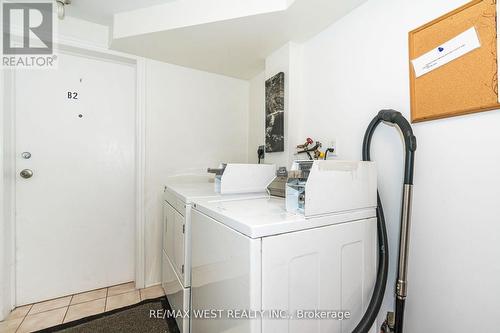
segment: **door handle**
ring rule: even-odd
[[[27,179],[32,177],[33,175],[33,171],[29,169],[25,169],[21,171],[20,174],[21,177]]]

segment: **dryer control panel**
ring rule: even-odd
[[[327,160],[294,161],[289,172],[286,188],[286,207],[288,212],[300,214],[311,217],[335,213],[339,213],[357,209],[372,208],[377,207],[377,175],[375,162]]]

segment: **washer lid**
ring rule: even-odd
[[[212,177],[201,177],[196,177],[177,179],[174,177],[166,183],[166,187],[164,197],[168,202],[170,197],[174,196],[181,200],[185,204],[191,204],[195,198],[219,198],[228,197],[238,199],[268,196],[268,193],[265,191],[254,193],[228,194],[220,194],[215,191],[215,184]]]
[[[223,224],[251,238],[257,238],[319,227],[341,223],[376,217],[376,210],[372,208],[356,210],[306,219],[303,215],[287,213],[285,207],[285,200],[282,198],[272,197],[262,198],[238,199],[210,198],[196,199],[193,201],[196,209]]]
[[[174,195],[185,203],[191,203],[193,198],[202,197],[216,197],[220,195],[215,192],[214,183],[206,181],[206,182],[179,183],[170,183],[166,185],[166,192],[169,192]]]
[[[270,195],[266,192],[258,193],[230,194],[221,194],[214,192],[214,183],[185,183],[179,184],[166,185],[165,195],[164,196],[165,200],[169,201],[168,199],[169,195],[173,195],[179,199],[185,204],[190,204],[196,199],[206,198],[213,200],[221,199],[226,198],[237,199],[256,198],[267,197]]]

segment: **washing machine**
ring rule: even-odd
[[[218,175],[214,178],[208,174],[175,176],[169,178],[164,188],[163,203],[162,269],[162,285],[172,310],[179,315],[190,310],[191,286],[191,213],[193,200],[200,198],[226,198],[238,199],[268,197],[267,187],[274,178],[276,170],[275,165],[229,164],[221,168]],[[181,333],[189,333],[189,316],[175,316]]]
[[[192,239],[191,306],[191,333],[221,333],[226,332],[251,333],[320,332],[351,332],[359,321],[368,304],[375,281],[377,264],[376,169],[372,162],[315,161],[296,163],[291,168],[287,185],[287,199],[273,197],[240,199],[206,198],[194,200],[191,216]]]

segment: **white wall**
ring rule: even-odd
[[[86,45],[92,47],[108,48],[109,40],[109,28],[106,26],[67,16],[64,20],[55,20],[57,36],[56,40],[63,38],[66,42],[70,41],[77,42],[81,45]]]
[[[55,50],[58,46],[58,43],[71,44],[78,43],[79,47],[99,48],[106,49],[108,48],[109,40],[109,27],[68,16],[63,20],[54,19],[54,36]],[[22,22],[18,21],[13,21],[11,34],[18,37],[23,37],[23,31]],[[17,17],[13,17],[15,20]]]
[[[409,286],[406,315],[406,332],[496,332],[500,326],[500,246],[498,241],[500,233],[500,175],[499,171],[500,112],[495,111],[473,115],[422,123],[412,125],[418,140],[416,158],[413,221],[409,265]],[[322,139],[333,136],[338,139],[340,159],[360,159],[363,132],[372,118],[381,108],[394,108],[409,116],[408,31],[468,2],[464,0],[433,1],[429,0],[370,0],[304,45],[304,116],[298,132]],[[379,184],[389,226],[391,272],[384,312],[392,307],[396,250],[400,209],[403,151],[400,135],[392,128],[383,125],[374,136],[373,158],[378,161]]]
[[[285,139],[283,152],[266,153],[264,162],[270,164],[276,164],[278,168],[282,166],[289,167],[291,162],[295,159],[295,148],[298,142],[304,141],[305,137],[303,138],[298,137],[298,131],[302,99],[301,89],[302,81],[302,46],[293,42],[289,42],[274,52],[266,58],[265,65],[265,71],[250,80],[250,105],[249,128],[249,143],[253,144],[249,148],[249,157],[251,161],[258,161],[256,153],[258,146],[265,144],[265,81],[282,71],[285,75],[284,113],[285,115],[284,123]]]
[[[248,82],[159,62],[147,60],[146,79],[146,142],[145,217],[145,251],[146,263],[145,281],[148,286],[160,282],[161,215],[161,200],[162,186],[167,176],[188,170],[203,171],[209,166],[216,166],[221,162],[247,162],[247,156],[249,87]],[[90,48],[108,48],[108,27],[68,17],[63,21],[59,21],[59,34],[67,41],[72,41]]]
[[[257,151],[259,146],[264,145],[265,141],[265,119],[264,115],[265,111],[265,72],[262,72],[251,80],[249,82],[249,108],[248,131],[248,163],[257,163],[258,161]]]
[[[500,324],[500,283],[500,247],[497,242],[500,231],[500,208],[497,203],[500,196],[499,150],[500,134],[500,112],[489,112],[416,124],[412,125],[419,143],[416,156],[414,204],[409,267],[409,287],[406,314],[406,332],[496,332]],[[372,118],[381,108],[395,108],[409,118],[408,32],[425,23],[464,4],[467,0],[451,0],[440,2],[428,0],[370,0],[303,45],[303,71],[300,108],[297,127],[288,131],[299,138],[309,136],[324,142],[337,139],[339,159],[360,159],[362,141],[365,129]],[[390,278],[381,317],[393,306],[393,299],[402,186],[403,146],[400,134],[390,126],[380,126],[373,140],[372,156],[378,162],[380,190],[386,214],[390,244]],[[264,113],[254,106],[258,101],[257,93],[251,100],[250,111]],[[263,84],[258,77],[251,81],[252,90]],[[259,115],[251,115],[252,122],[257,124]],[[256,140],[250,136],[249,142]]]
[[[145,200],[146,228],[145,233],[146,285],[160,283],[161,213],[161,202],[162,186],[167,176],[188,171],[198,172],[203,171],[209,166],[216,166],[221,162],[247,162],[249,86],[248,82],[154,61],[147,61],[146,132],[146,159]],[[108,27],[69,17],[63,21],[59,21],[58,39],[73,47],[78,46],[95,51],[108,48]],[[10,285],[8,265],[12,263],[3,260],[11,257],[12,249],[3,237],[9,237],[10,230],[4,222],[0,227],[0,320],[3,313],[10,310],[10,295],[6,292]],[[0,196],[0,214],[4,214],[3,208],[9,205],[8,198],[1,191]],[[3,170],[3,155],[0,155],[0,171],[11,172],[15,170]],[[7,181],[13,175],[5,174],[0,183]],[[0,86],[0,92],[5,90]]]
[[[155,61],[148,61],[147,67],[146,146],[146,232],[146,284],[150,285],[160,281],[161,230],[162,210],[161,201],[164,184],[168,176],[188,171],[203,172],[208,167],[215,167],[222,162],[247,162],[248,113],[249,87],[248,82]]]

